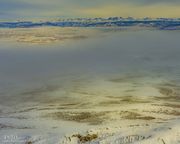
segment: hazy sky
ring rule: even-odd
[[[128,17],[128,16],[137,17],[180,17],[180,0],[0,0],[0,20],[6,20],[11,19],[18,20],[24,19],[28,20],[33,19],[42,19],[59,18],[64,17],[62,18],[81,17],[102,17],[117,16]]]

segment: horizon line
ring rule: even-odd
[[[32,20],[28,19],[30,20],[25,19],[21,18],[23,19],[11,19],[7,20],[7,19],[2,20],[1,18],[0,22],[47,22],[54,21],[67,20],[71,20],[86,19],[102,19],[107,20],[111,18],[131,19],[134,20],[132,19],[137,20],[152,19],[152,20],[163,19],[179,20],[180,20],[180,17],[173,17],[175,18],[169,17],[140,17],[142,18],[138,17],[134,17],[128,16],[129,17],[115,16],[111,16],[109,17],[78,17],[60,18],[62,17],[57,18],[41,19],[30,19]]]

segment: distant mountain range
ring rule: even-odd
[[[133,26],[137,26],[152,27],[160,29],[173,30],[180,29],[180,18],[175,19],[169,18],[159,18],[155,19],[149,18],[137,19],[130,17],[126,18],[118,17],[111,17],[107,18],[85,18],[65,19],[60,19],[53,21],[42,21],[36,22],[26,21],[6,22],[0,22],[0,28],[25,28],[38,27],[47,26],[66,27],[120,27]]]

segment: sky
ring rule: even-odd
[[[46,19],[65,18],[88,17],[112,17],[110,16],[133,17],[139,18],[148,17],[153,17],[151,18],[161,17],[180,18],[180,0],[0,0],[0,20],[42,20]]]

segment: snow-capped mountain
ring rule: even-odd
[[[26,21],[8,22],[0,22],[0,27],[3,28],[27,28],[32,27],[49,26],[68,27],[114,27],[133,26],[140,26],[153,27],[161,29],[180,29],[180,18],[175,19],[169,18],[159,18],[155,19],[149,18],[138,19],[130,17],[126,18],[118,17],[111,17],[107,18],[83,18],[65,19],[59,19],[52,21],[44,21],[36,22]]]

